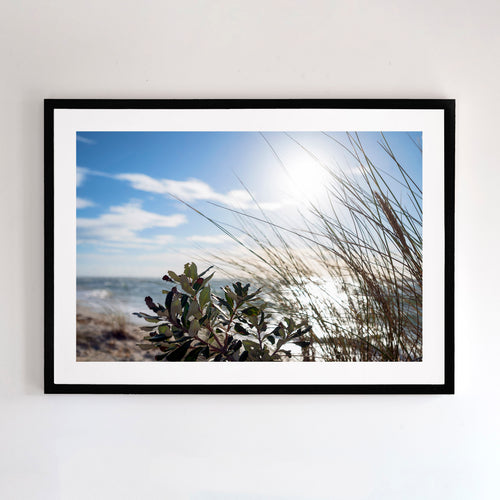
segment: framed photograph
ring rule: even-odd
[[[451,100],[45,100],[45,393],[198,393],[451,394],[454,390],[454,172],[455,101]]]

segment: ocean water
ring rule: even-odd
[[[144,302],[145,296],[151,296],[155,302],[164,303],[165,297],[161,290],[168,290],[172,289],[172,284],[159,279],[147,278],[92,277],[77,277],[77,301],[78,305],[96,312],[105,312],[114,311],[123,313],[134,323],[141,324],[145,321],[133,315],[134,312],[150,312]],[[230,281],[213,279],[210,283],[213,292],[219,295],[220,288],[228,285]]]

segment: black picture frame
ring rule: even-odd
[[[451,99],[264,99],[198,100],[46,99],[44,121],[45,203],[45,300],[44,393],[143,394],[454,394],[454,243],[455,165],[455,101]],[[443,128],[443,166],[444,202],[442,207],[444,226],[444,288],[442,292],[444,296],[444,350],[443,366],[444,374],[442,383],[326,384],[277,384],[269,383],[256,385],[224,383],[215,385],[197,384],[179,384],[175,385],[142,383],[138,381],[133,383],[64,383],[55,379],[55,359],[57,351],[54,338],[55,318],[54,301],[55,279],[54,207],[55,177],[54,164],[56,144],[54,138],[55,114],[57,110],[160,110],[252,109],[289,109],[293,110],[312,109],[359,110],[434,110],[442,112]]]

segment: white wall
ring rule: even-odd
[[[234,1],[102,0],[72,1],[0,1],[0,218],[1,222],[0,369],[0,497],[7,499],[171,498],[176,499],[481,499],[498,498],[500,390],[497,363],[500,349],[498,319],[499,180],[498,150],[500,11],[497,1],[315,1]],[[344,97],[457,98],[457,103],[456,396],[43,396],[43,132],[42,99],[47,98],[133,98]]]

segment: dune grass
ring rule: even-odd
[[[246,249],[249,259],[219,254],[215,257],[223,268],[232,268],[237,273],[245,273],[266,290],[277,311],[310,322],[314,327],[310,335],[311,346],[304,356],[311,360],[340,361],[418,361],[422,358],[422,193],[418,183],[409,174],[394,153],[386,137],[381,132],[378,144],[394,167],[390,176],[371,160],[357,133],[346,133],[343,141],[324,133],[329,139],[336,142],[351,159],[352,168],[338,169],[322,163],[319,158],[291,135],[286,134],[328,173],[328,181],[325,186],[326,203],[305,203],[302,208],[303,222],[301,229],[289,227],[275,221],[262,209],[257,217],[252,213],[225,208],[235,215],[236,225],[223,225],[205,216]]]

